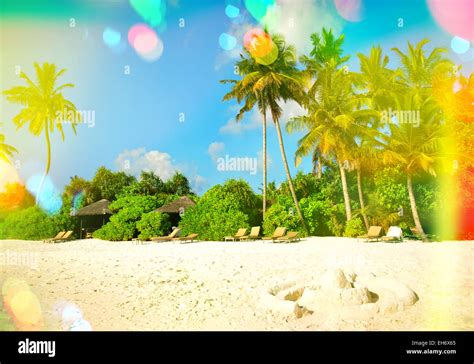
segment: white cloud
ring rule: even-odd
[[[225,149],[225,144],[221,142],[212,142],[208,147],[208,153],[211,157],[213,161],[216,161]]]
[[[115,161],[118,169],[138,177],[142,171],[153,172],[163,180],[167,180],[173,176],[177,170],[175,166],[173,165],[171,157],[168,153],[164,153],[157,150],[154,150],[147,152],[145,148],[138,148],[133,150],[126,150],[119,154]]]
[[[156,150],[148,151],[148,153],[144,147],[131,150],[125,150],[119,154],[115,161],[115,163],[118,169],[134,176],[138,178],[142,171],[153,172],[165,181],[169,179],[177,172],[181,172],[187,177],[194,192],[199,193],[203,192],[203,190],[207,183],[206,179],[198,174],[196,168],[190,168],[187,164],[179,165],[175,165],[170,154]]]
[[[218,130],[222,134],[240,134],[246,131],[253,130],[261,128],[262,122],[262,117],[260,113],[256,107],[248,116],[244,117],[241,121],[237,122],[234,118],[229,119],[227,123]],[[230,110],[236,113],[234,107]]]
[[[280,124],[284,125],[285,124],[293,117],[300,116],[306,114],[306,113],[305,109],[295,102],[293,101],[289,101],[285,103],[281,105],[280,105],[282,109],[282,115],[280,119]]]

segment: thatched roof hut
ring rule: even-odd
[[[82,208],[77,211],[75,216],[94,216],[111,215],[114,213],[108,208],[111,202],[105,199],[96,202]]]
[[[155,210],[155,212],[167,213],[172,214],[178,214],[182,211],[186,211],[189,207],[193,207],[197,204],[187,196],[183,196]]]
[[[80,219],[80,238],[86,237],[91,237],[92,232],[100,228],[108,222],[110,217],[114,213],[108,208],[111,202],[105,199],[96,202],[82,208],[77,211],[75,215],[77,217]]]

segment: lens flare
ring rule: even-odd
[[[53,215],[59,212],[61,208],[62,204],[61,194],[59,190],[55,187],[50,177],[48,176],[45,178],[39,195],[39,199],[37,196],[39,187],[40,187],[43,176],[41,175],[34,175],[27,180],[26,186],[27,190],[36,197],[38,198],[38,202],[39,206],[48,214]]]
[[[245,6],[248,11],[257,21],[261,22],[267,14],[267,13],[271,8],[275,6],[275,0],[244,0]]]
[[[474,29],[472,26],[472,15],[474,12],[474,2],[471,0],[453,0],[449,1],[441,0],[428,0],[429,9],[433,17],[442,28],[454,36],[458,36],[470,41],[474,41]]]
[[[164,49],[163,44],[161,40],[153,29],[144,24],[137,24],[130,28],[128,35],[128,40],[130,44],[141,58],[149,62],[155,61],[160,58],[162,54]]]
[[[464,54],[468,52],[470,48],[470,43],[469,41],[462,38],[456,36],[452,38],[451,43],[451,47],[454,52],[458,54]]]
[[[363,17],[362,12],[363,14],[363,5],[362,0],[334,0],[335,7],[340,16],[348,21],[355,22],[361,21]]]
[[[0,160],[0,193],[5,191],[8,185],[16,182],[20,182],[20,180],[16,169],[10,164],[2,160]]]
[[[12,317],[17,328],[21,330],[38,330],[42,328],[43,322],[42,312],[40,303],[36,295],[31,290],[29,286],[25,281],[15,278],[8,278],[2,286],[2,292],[4,304],[7,311]]]
[[[222,49],[226,50],[227,51],[234,49],[237,43],[237,42],[236,38],[226,33],[222,33],[219,38],[219,43]]]
[[[240,9],[238,7],[231,5],[227,5],[225,9],[225,12],[228,17],[232,19],[238,17],[240,13]]]
[[[61,304],[61,316],[62,326],[64,330],[69,331],[92,331],[92,327],[88,321],[84,319],[83,314],[80,308],[76,304],[67,302],[65,304]]]
[[[243,40],[244,46],[249,52],[254,59],[259,63],[263,65],[269,65],[273,63],[278,57],[278,48],[273,42],[269,34],[262,30],[263,29],[255,28],[249,30],[244,36]]]
[[[104,29],[102,36],[104,44],[110,49],[116,53],[121,53],[125,50],[126,46],[126,44],[122,37],[121,33],[118,31],[109,27],[108,27]]]
[[[165,19],[166,13],[166,0],[130,0],[130,4],[137,13],[142,17],[144,21],[151,25],[153,27],[163,25]]]

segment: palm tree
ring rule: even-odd
[[[5,136],[2,134],[0,134],[0,158],[8,163],[10,162],[10,158],[12,157],[14,153],[17,153],[17,150],[13,147],[5,143]]]
[[[270,65],[261,65],[246,51],[237,65],[243,77],[240,81],[223,81],[226,82],[232,82],[234,85],[230,93],[224,96],[224,100],[235,99],[239,102],[245,100],[245,103],[238,116],[252,109],[256,103],[263,117],[265,131],[266,110],[268,109],[274,123],[276,129],[282,158],[290,190],[297,212],[299,218],[305,230],[307,230],[299,205],[293,184],[286,156],[283,139],[279,122],[282,114],[282,109],[279,102],[286,102],[292,100],[302,104],[304,101],[304,92],[301,80],[301,73],[296,66],[296,53],[294,47],[287,45],[283,38],[279,35],[275,35],[271,37],[278,50],[278,58]],[[264,145],[266,142],[265,132],[264,133]],[[265,190],[264,197],[266,192],[265,180],[264,185]]]
[[[384,138],[386,142],[384,160],[390,162],[396,161],[403,169],[407,177],[407,186],[414,223],[425,240],[426,236],[419,217],[417,205],[413,189],[413,175],[423,171],[435,176],[435,167],[438,161],[445,157],[440,146],[446,136],[443,115],[432,94],[432,81],[441,75],[449,74],[454,71],[452,62],[442,56],[447,50],[440,48],[434,48],[427,56],[423,48],[429,41],[425,39],[414,45],[408,42],[408,53],[403,53],[399,48],[391,48],[399,56],[401,64],[401,71],[398,78],[400,89],[397,102],[400,109],[406,112],[418,113],[419,119],[416,124],[404,122],[400,120],[396,123],[389,123],[390,133]]]
[[[377,111],[381,111],[389,107],[397,108],[397,85],[396,80],[400,73],[387,68],[389,57],[384,55],[380,46],[373,46],[368,56],[361,53],[357,54],[360,64],[360,72],[354,75],[355,85],[362,91],[359,95],[363,107],[369,107]],[[356,171],[357,177],[357,186],[362,217],[367,230],[369,225],[363,191],[363,173],[374,170],[377,165],[379,160],[380,150],[374,142],[380,134],[378,129],[382,126],[379,119],[373,118],[365,121],[364,125],[367,129],[367,133],[363,136],[359,136],[359,141],[356,149],[353,154],[353,166]]]
[[[308,109],[308,114],[293,118],[287,125],[287,132],[306,130],[306,134],[298,141],[298,146],[295,156],[295,164],[298,165],[303,157],[312,153],[317,149],[322,158],[335,160],[340,172],[347,221],[352,220],[352,211],[347,180],[346,172],[351,166],[351,162],[354,157],[354,152],[357,148],[356,135],[366,135],[363,125],[363,121],[373,117],[377,117],[377,113],[370,109],[357,110],[356,106],[359,101],[353,94],[351,76],[342,69],[336,69],[336,63],[331,61],[324,71],[319,72],[318,80],[316,82],[315,92],[316,98],[310,98]]]
[[[57,127],[64,141],[64,133],[63,124],[70,123],[75,134],[76,132],[76,124],[80,122],[80,116],[74,104],[65,98],[61,92],[64,88],[75,87],[70,83],[63,84],[59,86],[55,85],[58,79],[67,70],[63,69],[58,71],[56,65],[48,63],[41,65],[34,63],[36,74],[36,83],[31,80],[23,71],[19,76],[28,84],[25,86],[17,86],[3,92],[9,102],[22,105],[21,111],[13,118],[13,122],[19,129],[28,123],[29,131],[35,136],[39,136],[44,133],[47,146],[47,161],[45,171],[37,191],[36,198],[36,202],[38,203],[43,184],[50,170],[51,162],[51,144],[50,135]]]

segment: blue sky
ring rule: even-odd
[[[103,165],[114,170],[124,169],[124,160],[130,164],[129,173],[136,174],[143,168],[151,169],[165,178],[178,169],[187,175],[198,193],[229,178],[240,177],[246,179],[255,190],[261,185],[261,169],[254,175],[244,172],[222,172],[217,170],[215,160],[220,156],[257,158],[261,150],[261,129],[257,113],[250,113],[239,126],[233,125],[236,103],[220,101],[229,87],[218,83],[222,79],[234,78],[233,64],[241,46],[240,37],[236,49],[225,52],[219,45],[219,37],[224,31],[239,37],[249,26],[258,26],[240,1],[240,17],[235,21],[225,15],[226,1],[202,1],[182,0],[167,4],[166,27],[157,32],[165,47],[161,58],[151,63],[142,60],[129,44],[120,55],[108,48],[102,40],[102,32],[108,27],[115,29],[125,37],[130,27],[143,21],[126,0],[103,0],[99,6],[91,0],[71,3],[70,11],[48,12],[48,1],[40,0],[45,4],[41,12],[32,13],[25,9],[14,9],[2,22],[1,88],[6,89],[21,83],[13,71],[18,64],[28,75],[33,75],[33,62],[52,62],[68,70],[62,82],[72,82],[77,86],[65,94],[79,109],[95,111],[95,127],[80,125],[76,136],[69,129],[66,134],[66,142],[62,142],[58,133],[53,134],[51,180],[60,190],[74,174],[90,179],[98,167]],[[440,28],[432,18],[425,2],[421,0],[378,1],[364,0],[364,20],[350,23],[339,16],[331,1],[285,1],[281,2],[285,14],[301,14],[291,29],[284,26],[280,30],[304,52],[308,49],[310,34],[326,26],[346,35],[345,50],[351,57],[349,68],[358,70],[356,52],[368,52],[372,44],[379,44],[387,51],[394,46],[405,48],[406,40],[414,42],[426,37],[432,40],[432,45],[449,48],[452,36]],[[2,100],[0,115],[7,141],[20,151],[16,158],[20,176],[25,181],[43,170],[46,159],[45,140],[31,136],[26,128],[16,131],[10,120],[20,109]],[[285,177],[275,131],[271,125],[268,130],[269,180],[283,181]],[[293,175],[297,171],[292,162],[299,135],[284,134],[287,155]],[[462,58],[451,51],[450,56],[457,63],[462,63],[466,72],[472,72],[472,47],[469,55]],[[285,116],[298,111],[296,105],[285,105]],[[310,157],[298,169],[307,172],[311,170]],[[392,65],[397,66],[395,56],[389,52]],[[75,27],[70,26],[70,18],[75,19]],[[184,27],[179,26],[180,20],[186,22]],[[404,27],[399,27],[400,17]]]

